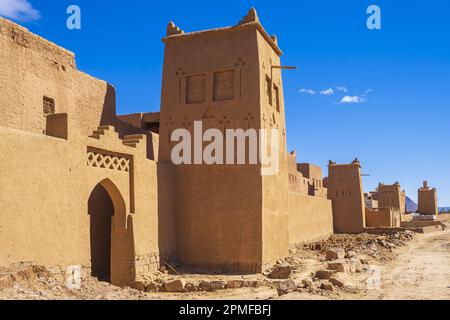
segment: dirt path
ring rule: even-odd
[[[397,251],[399,257],[388,265],[381,267],[381,288],[378,290],[369,290],[359,297],[363,299],[407,300],[410,299],[420,300],[437,299],[450,299],[450,228],[443,232],[434,232],[417,237],[413,242]]]

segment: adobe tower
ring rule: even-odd
[[[256,12],[253,8],[236,26],[190,33],[185,33],[171,22],[167,29],[167,34],[163,41],[165,45],[161,109],[159,162],[172,163],[171,157],[172,149],[179,142],[171,142],[171,136],[176,129],[184,128],[190,132],[193,141],[196,134],[194,127],[195,122],[201,121],[204,133],[207,129],[218,129],[225,135],[226,129],[278,129],[279,151],[279,170],[273,175],[261,175],[262,164],[249,164],[248,138],[246,144],[246,164],[237,165],[205,164],[192,156],[194,164],[185,164],[174,166],[174,206],[177,238],[176,255],[183,264],[196,267],[229,271],[260,272],[264,265],[288,254],[287,207],[288,189],[284,99],[280,63],[281,52],[275,36],[269,36],[260,23]],[[210,143],[202,143],[204,148]]]
[[[437,216],[438,214],[437,192],[436,188],[431,189],[428,184],[428,181],[424,181],[422,187],[418,191],[418,212],[423,215],[433,215]]]
[[[337,164],[331,161],[329,164],[329,173],[327,185],[328,187],[328,199],[332,200],[334,227],[335,233],[362,233],[366,225],[365,218],[365,205],[361,175],[361,166],[357,158],[350,164]]]
[[[406,211],[406,192],[401,190],[401,186],[399,182],[397,182],[392,185],[387,185],[380,183],[377,190],[377,194],[378,204],[380,208],[392,207],[400,211],[403,215]]]

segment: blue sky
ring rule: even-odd
[[[218,1],[185,1],[61,0],[0,0],[0,13],[13,16],[31,30],[76,53],[79,69],[110,82],[116,87],[119,113],[159,111],[163,55],[162,39],[168,21],[172,20],[186,32],[236,24],[251,6],[255,6],[266,31],[277,34],[280,47],[284,50],[283,64],[298,66],[298,70],[284,72],[284,85],[289,149],[297,151],[299,161],[317,163],[325,168],[329,159],[344,163],[358,156],[363,166],[363,172],[371,176],[364,178],[365,191],[372,190],[379,182],[392,183],[398,180],[415,201],[421,181],[426,179],[439,190],[439,204],[450,207],[450,2],[443,0],[340,0],[250,1],[240,0]],[[72,32],[66,28],[66,8],[72,4],[80,5],[82,13],[82,30]],[[371,31],[366,28],[366,8],[373,3],[381,7],[382,13],[382,30]],[[339,103],[346,96],[345,100],[360,103]]]

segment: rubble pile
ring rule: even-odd
[[[327,239],[294,248],[291,252],[293,256],[279,262],[273,269],[269,270],[265,273],[270,279],[274,273],[278,273],[280,268],[286,269],[286,265],[291,265],[292,272],[295,273],[302,269],[302,258],[306,257],[309,259],[313,258],[324,263],[314,272],[308,277],[298,278],[293,280],[288,277],[286,280],[275,283],[279,296],[293,292],[309,292],[315,294],[327,295],[340,290],[347,292],[357,292],[359,289],[354,283],[355,278],[368,278],[364,275],[369,269],[369,264],[374,263],[393,260],[395,257],[393,250],[397,247],[403,246],[414,237],[415,233],[411,231],[405,230],[403,231],[388,232],[381,235],[360,234],[354,235],[347,234],[339,235],[334,235]]]
[[[334,235],[325,240],[306,245],[307,250],[324,253],[331,248],[338,248],[345,251],[348,255],[364,254],[374,259],[376,261],[387,261],[392,260],[396,257],[391,253],[394,248],[403,246],[414,237],[415,233],[409,230],[405,230],[381,235],[360,234],[356,235],[344,234]]]
[[[158,278],[143,276],[140,280],[135,282],[134,288],[140,291],[150,293],[164,292],[167,293],[181,293],[204,292],[214,292],[229,289],[252,288],[267,287],[271,287],[275,288],[275,284],[268,280],[259,279],[248,279],[244,276],[237,278],[225,280],[220,278],[219,276],[215,279],[195,279],[181,276],[163,277]]]
[[[280,296],[294,292],[323,295],[335,298],[342,293],[355,293],[359,290],[357,283],[367,278],[370,264],[395,259],[394,249],[404,245],[414,237],[414,231],[397,231],[378,235],[365,234],[349,235],[334,235],[327,239],[293,248],[290,257],[280,260],[261,275],[201,275],[185,271],[179,266],[162,267],[158,272],[142,276],[131,288],[120,289],[84,274],[81,289],[71,291],[66,285],[63,278],[58,277],[48,268],[31,264],[20,264],[0,269],[0,299],[97,299],[101,300],[134,299],[145,299],[152,296],[147,293],[166,293],[183,294],[198,293],[202,294],[227,290],[264,287],[275,292]]]
[[[128,288],[123,289],[113,286],[109,283],[101,282],[94,278],[87,276],[81,281],[81,288],[72,290],[68,288],[63,279],[52,274],[48,268],[31,263],[19,263],[6,267],[0,267],[0,300],[4,299],[17,300],[87,300],[119,300],[142,299],[146,296],[139,291]]]

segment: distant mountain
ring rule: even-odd
[[[406,211],[409,212],[416,212],[418,210],[418,206],[413,200],[408,197],[406,197]]]
[[[450,207],[441,207],[440,209],[439,207],[439,212],[450,212]]]

